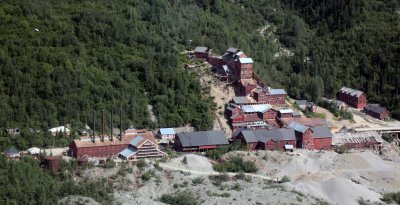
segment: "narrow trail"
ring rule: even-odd
[[[215,175],[222,174],[219,172],[214,172],[216,171],[209,172],[192,170],[181,168],[176,167],[172,166],[163,163],[159,163],[160,167],[171,170],[179,171],[188,172],[192,174],[203,175]],[[246,176],[250,176],[255,178],[259,178],[261,179],[277,181],[277,180],[270,177],[265,176],[256,174],[244,173]],[[235,176],[237,173],[228,172],[227,174],[231,177]]]

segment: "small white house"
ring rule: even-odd
[[[55,135],[60,134],[64,133],[68,135],[70,135],[70,129],[66,128],[68,127],[62,126],[58,126],[60,127],[55,127],[48,130],[53,136],[57,136]]]
[[[168,144],[169,142],[173,142],[175,138],[175,134],[176,134],[174,129],[172,128],[160,128],[159,133],[159,135],[161,139],[160,143]]]

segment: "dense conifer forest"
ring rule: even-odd
[[[204,91],[194,73],[184,71],[183,64],[188,62],[181,52],[202,45],[212,47],[215,53],[222,54],[227,47],[238,47],[254,59],[256,72],[272,87],[284,87],[292,97],[316,100],[324,95],[331,96],[343,85],[360,89],[366,92],[370,101],[380,103],[390,109],[394,117],[400,118],[400,9],[398,0],[322,0],[262,0],[258,1],[242,0],[227,1],[223,0],[123,0],[79,1],[3,0],[0,6],[0,128],[19,127],[25,130],[19,138],[8,138],[1,129],[0,148],[12,145],[22,149],[32,146],[51,146],[67,144],[71,139],[65,138],[56,142],[44,132],[39,137],[27,132],[28,128],[45,129],[54,126],[71,124],[76,128],[90,122],[92,110],[118,110],[123,107],[125,124],[140,128],[148,128],[192,124],[198,130],[207,130],[213,125],[212,112],[215,107],[211,99],[202,95]],[[109,204],[112,199],[106,186],[99,186],[93,182],[83,182],[79,186],[71,180],[71,175],[59,175],[42,171],[37,161],[26,157],[17,163],[0,157],[0,204],[53,204],[66,195],[75,194],[90,196],[104,204]],[[148,105],[152,106],[157,122],[150,121]],[[75,170],[72,163],[62,165],[67,169]]]
[[[210,111],[214,106],[211,100],[201,96],[202,90],[196,77],[182,69],[185,58],[179,52],[200,45],[212,47],[218,54],[230,46],[239,47],[256,60],[256,72],[272,86],[284,86],[293,97],[316,100],[324,94],[333,95],[343,84],[366,91],[370,100],[388,106],[397,117],[400,109],[399,85],[399,47],[400,21],[398,1],[353,0],[331,1],[294,1],[290,0],[244,1],[201,0],[191,1],[132,0],[124,1],[3,1],[0,7],[0,26],[2,31],[0,35],[0,127],[10,127],[14,126],[43,128],[70,123],[81,126],[89,122],[92,110],[124,109],[128,123],[136,127],[175,126],[191,123],[198,129],[209,129],[213,121]],[[148,104],[152,105],[158,122],[153,122],[149,119]],[[288,48],[293,54],[273,56],[283,48]],[[266,35],[260,35],[260,29],[266,25]]]

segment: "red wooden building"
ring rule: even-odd
[[[250,58],[239,58],[236,62],[235,68],[236,74],[238,80],[247,79],[252,80],[253,78],[253,60]]]
[[[207,47],[201,46],[199,46],[195,48],[194,53],[195,57],[199,59],[209,60],[207,59],[210,57],[212,53],[212,49],[211,49]]]
[[[287,96],[287,95],[284,89],[274,89],[269,87],[265,88],[260,86],[256,86],[258,87],[254,89],[251,94],[255,100],[259,103],[267,103],[273,105],[283,105],[286,103],[285,100]]]
[[[350,106],[359,109],[364,109],[365,106],[366,108],[367,102],[367,97],[365,93],[361,91],[345,87],[342,87],[337,94],[337,99],[344,102]]]
[[[312,126],[314,127],[305,126],[301,124],[295,122],[291,122],[287,127],[295,130],[296,137],[297,141],[297,148],[300,148],[312,150],[314,149],[318,150],[323,149],[327,150],[331,149],[332,139],[332,134],[327,126]]]
[[[296,148],[296,137],[293,129],[283,128],[273,129],[269,130],[265,129],[255,130],[242,130],[234,139],[235,141],[239,141],[244,144],[251,150],[257,149],[266,150],[281,150],[285,149],[285,145],[290,145]]]
[[[150,131],[142,130],[129,130],[121,137],[112,138],[108,136],[103,137],[99,136],[94,137],[82,137],[73,141],[69,147],[69,153],[73,156],[78,158],[83,157],[100,157],[102,158],[118,156],[121,151],[128,147],[132,140],[134,140],[138,135],[142,136],[147,139],[154,139],[153,135]]]
[[[364,109],[365,113],[374,117],[381,120],[387,120],[389,117],[389,111],[387,109],[376,104],[368,104]]]

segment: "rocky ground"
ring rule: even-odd
[[[370,151],[356,152],[341,154],[329,151],[320,152],[316,151],[297,150],[293,153],[265,151],[250,152],[244,151],[234,151],[223,156],[227,160],[230,156],[239,155],[245,159],[255,161],[259,169],[258,173],[250,174],[238,180],[236,173],[227,173],[229,180],[219,183],[208,176],[220,174],[212,170],[212,164],[217,163],[197,154],[189,154],[171,159],[157,160],[146,160],[146,166],[139,168],[132,162],[124,163],[118,163],[116,167],[107,169],[97,167],[86,170],[76,180],[106,178],[114,181],[114,185],[116,204],[161,204],[160,197],[164,194],[169,194],[186,190],[193,194],[203,204],[351,204],[357,204],[361,198],[372,203],[381,203],[380,199],[383,193],[388,192],[400,191],[400,162],[385,160],[380,156]],[[290,177],[290,182],[276,183],[285,176]],[[186,155],[187,163],[183,162]],[[151,175],[147,179],[144,175]],[[395,152],[392,157],[399,154]]]

